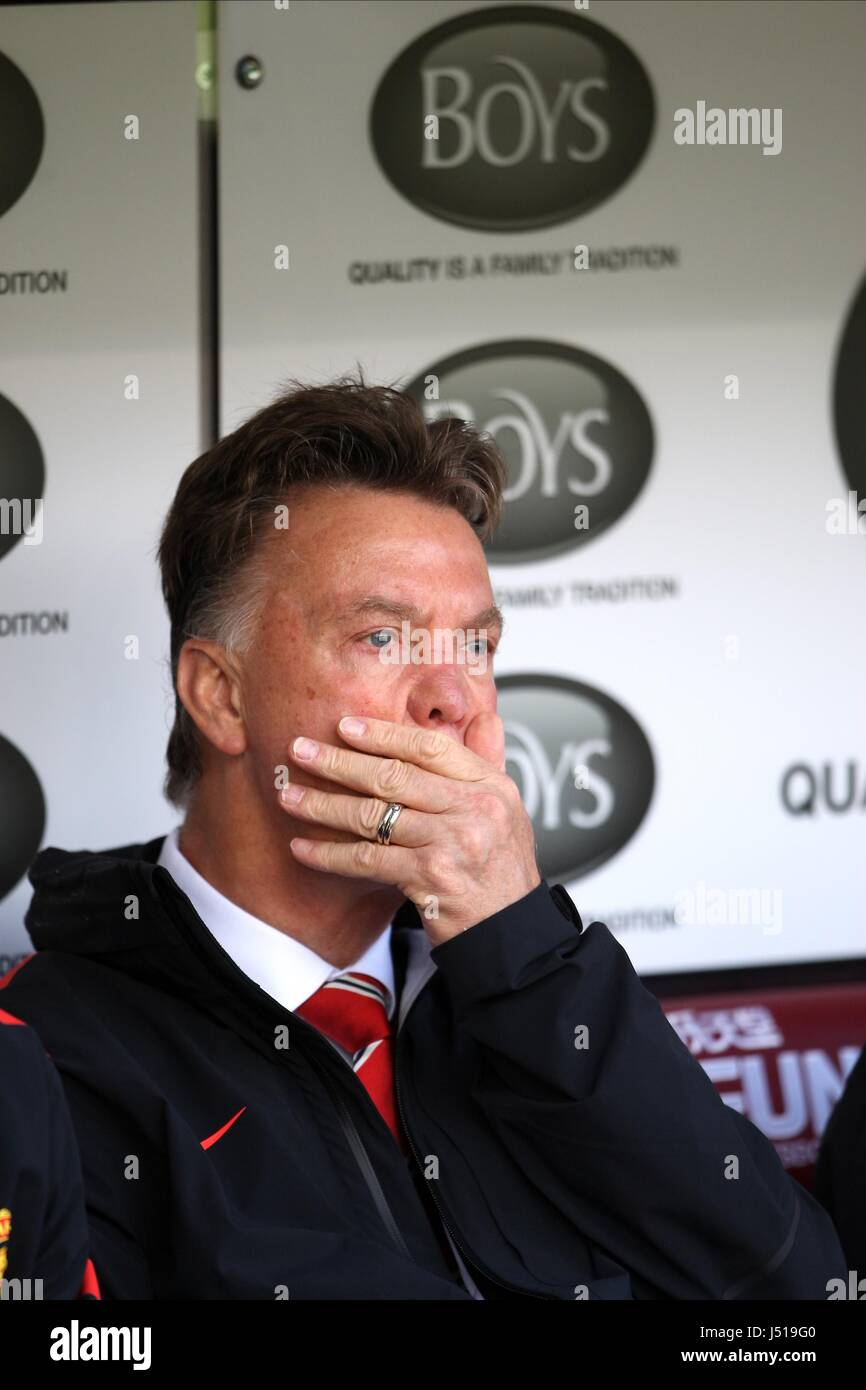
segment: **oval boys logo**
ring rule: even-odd
[[[655,105],[649,78],[635,55],[619,38],[579,14],[532,5],[495,7],[444,22],[408,46],[387,69],[374,96],[370,116],[370,138],[376,158],[388,179],[401,195],[432,216],[463,227],[498,232],[519,231],[552,226],[574,218],[611,197],[634,172],[646,152],[654,127]]]
[[[505,564],[549,558],[592,540],[617,521],[633,503],[649,474],[653,450],[653,431],[648,411],[638,391],[614,366],[593,354],[554,341],[519,339],[487,343],[443,358],[417,375],[405,389],[421,403],[428,422],[449,413],[467,420],[493,436],[507,464],[503,519],[486,549],[490,562]]]
[[[615,699],[588,685],[561,677],[529,674],[507,676],[497,680],[498,711],[506,729],[506,771],[516,782],[534,826],[541,875],[551,881],[572,881],[596,868],[618,853],[637,831],[651,802],[655,779],[654,760],[648,740],[635,719]]]

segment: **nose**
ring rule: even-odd
[[[475,710],[466,686],[467,677],[452,666],[432,666],[422,672],[414,683],[407,703],[408,711],[415,723],[421,727],[439,729],[462,743],[461,731]]]

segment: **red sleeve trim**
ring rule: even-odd
[[[86,1298],[101,1300],[101,1294],[95,1269],[92,1260],[88,1258],[80,1288],[77,1296],[79,1299]]]
[[[35,952],[31,952],[30,954],[24,957],[6,972],[0,979],[0,988],[5,988],[17,972],[21,968],[34,958]]]

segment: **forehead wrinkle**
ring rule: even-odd
[[[339,609],[329,621],[334,622],[346,621],[361,616],[366,613],[385,612],[397,617],[403,617],[419,623],[423,618],[422,612],[416,605],[374,594],[362,598]]]
[[[366,613],[384,612],[396,617],[406,618],[423,626],[424,615],[416,605],[390,599],[380,595],[370,595],[340,610],[326,621],[333,623],[350,620]],[[497,628],[501,632],[504,627],[504,615],[496,604],[489,606],[462,624],[463,629],[485,629],[489,626]]]

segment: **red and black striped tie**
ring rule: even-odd
[[[399,1120],[395,1093],[392,1032],[386,1009],[386,988],[376,977],[356,972],[344,972],[328,981],[298,1008],[295,1012],[341,1046],[351,1055],[353,1068],[404,1154],[409,1155],[410,1148]]]

